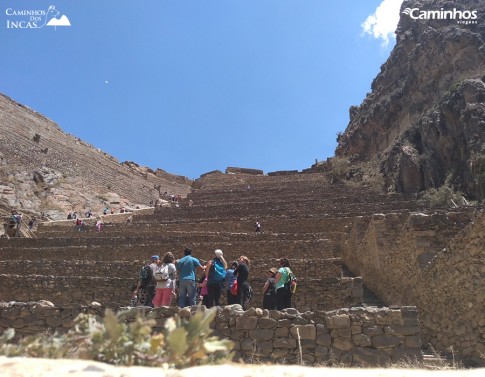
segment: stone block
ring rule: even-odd
[[[342,364],[346,366],[350,366],[352,363],[352,353],[350,352],[344,352],[340,354],[339,358],[339,362]]]
[[[362,347],[367,347],[371,346],[372,342],[371,337],[368,335],[361,334],[357,334],[352,336],[352,341],[354,344],[354,345]]]
[[[327,334],[328,332],[328,330],[325,325],[321,324],[316,324],[317,336],[323,334]]]
[[[270,356],[272,359],[276,359],[283,358],[288,355],[289,351],[289,349],[287,348],[274,348]]]
[[[4,318],[0,318],[0,327],[2,327],[7,328],[12,326],[12,324],[13,320]]]
[[[318,357],[323,357],[328,356],[329,352],[329,348],[325,346],[321,345],[317,345],[315,348],[315,357],[320,358]]]
[[[307,340],[316,340],[316,329],[315,325],[310,324],[308,325],[297,325],[290,327],[290,332],[293,337],[293,338],[297,339],[299,333],[299,338],[302,340],[306,339]]]
[[[301,317],[296,317],[296,318],[292,320],[292,324],[297,325],[305,325],[310,323],[311,321],[305,318]]]
[[[297,346],[297,342],[296,339],[286,338],[275,338],[273,344],[274,348],[282,348],[293,349]]]
[[[361,286],[354,286],[351,291],[351,296],[354,297],[363,297],[363,287]]]
[[[231,339],[236,341],[241,339],[245,339],[247,337],[246,335],[246,331],[242,330],[233,330],[235,329],[231,330]]]
[[[276,327],[277,323],[277,321],[271,318],[267,318],[267,317],[265,318],[260,318],[258,322],[258,327],[262,329],[272,329]]]
[[[244,339],[240,344],[241,344],[241,350],[246,351],[254,351],[256,346],[255,342],[251,339],[247,338],[248,339]]]
[[[400,344],[400,340],[398,337],[391,335],[376,335],[372,337],[372,342],[373,346],[380,349],[381,348],[390,348],[398,346]]]
[[[64,318],[62,322],[62,327],[68,329],[72,328],[74,325],[74,320],[71,318]]]
[[[343,351],[348,351],[352,350],[353,346],[353,344],[351,338],[335,338],[334,340],[333,338],[332,346],[337,349]]]
[[[252,339],[258,341],[263,341],[273,339],[274,335],[274,330],[270,329],[255,329],[249,331],[249,334]]]
[[[340,337],[351,337],[351,330],[352,329],[348,328],[337,329],[338,335]]]
[[[271,341],[264,341],[260,342],[257,342],[256,345],[256,352],[260,354],[265,357],[270,356],[273,351],[273,342]]]
[[[315,357],[313,355],[305,353],[305,354],[302,355],[302,359],[304,363],[311,364],[315,362]]]
[[[381,327],[377,326],[372,326],[368,327],[364,327],[363,332],[363,334],[368,335],[378,335],[383,334],[383,331]]]
[[[221,330],[228,329],[229,327],[228,323],[224,321],[217,321],[215,324],[215,329]]]
[[[411,336],[407,336],[405,339],[405,346],[408,348],[417,348],[421,349],[422,345],[422,343],[420,335],[415,335]]]
[[[279,321],[278,319],[277,326],[280,327],[289,327],[291,325],[291,321],[288,319],[280,319]]]
[[[349,315],[345,314],[341,315],[337,315],[335,316],[331,319],[333,326],[329,328],[332,328],[339,329],[346,328],[350,327],[350,319]]]
[[[289,329],[286,327],[280,327],[282,328],[277,328],[273,331],[275,331],[275,337],[284,337],[284,338],[288,337],[289,333]]]
[[[10,310],[6,310],[1,312],[1,313],[2,318],[11,319],[9,320],[14,320],[18,318],[20,311],[21,310],[16,309],[12,309]]]
[[[12,322],[12,327],[16,329],[22,328],[25,327],[25,323],[24,319],[20,318],[17,319]]]
[[[307,340],[301,340],[300,343],[303,352],[313,352],[316,346],[317,345],[315,341]],[[298,341],[297,342],[298,344]]]
[[[362,332],[362,326],[358,325],[351,325],[351,334],[353,335],[357,334],[361,334]]]
[[[326,346],[330,346],[332,342],[332,338],[330,334],[323,334],[318,336],[317,335],[316,343],[319,345]]]
[[[236,329],[241,330],[252,330],[257,328],[258,318],[257,316],[251,316],[247,317],[245,316],[241,316],[236,319]]]

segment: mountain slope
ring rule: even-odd
[[[4,95],[0,95],[0,207],[5,211],[13,209],[32,214],[42,214],[51,218],[65,218],[66,213],[75,210],[83,213],[88,209],[98,212],[106,206],[117,208],[125,206],[147,205],[160,197],[160,193],[178,194],[185,196],[190,190],[191,181],[186,178],[169,174],[161,170],[154,171],[147,168],[140,168],[137,164],[131,163],[120,164],[115,158],[73,136],[64,133],[58,125],[36,112],[16,102]]]

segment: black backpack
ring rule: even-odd
[[[143,266],[140,271],[139,278],[140,276],[140,287],[142,288],[146,288],[152,283],[153,279],[154,281],[152,268],[148,265],[147,266]]]
[[[265,293],[266,296],[271,296],[276,295],[276,287],[274,279],[271,280],[273,281],[269,281],[269,285],[267,291]]]
[[[248,303],[251,302],[251,301],[253,297],[253,291],[252,287],[248,284],[247,296],[248,302]]]

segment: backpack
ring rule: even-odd
[[[169,278],[169,268],[168,264],[164,264],[160,267],[157,267],[155,274],[155,280],[158,282],[164,282],[168,280]]]
[[[148,264],[147,266],[143,266],[140,271],[139,278],[140,276],[140,286],[141,288],[145,288],[149,286],[153,279],[153,272],[150,266]]]
[[[224,266],[218,259],[213,259],[211,267],[209,273],[209,281],[221,282],[225,279],[226,273]]]
[[[247,286],[247,301],[248,303],[251,302],[253,295],[253,291],[252,287],[248,284],[247,283],[248,288]]]
[[[296,292],[297,284],[297,279],[296,277],[291,270],[287,267],[286,268],[286,269],[288,273],[288,279],[284,286],[284,287],[292,293],[294,293]]]
[[[273,281],[268,283],[270,284],[269,285],[267,291],[265,293],[266,296],[271,296],[276,295],[276,287],[273,278]]]

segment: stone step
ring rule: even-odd
[[[17,275],[25,276],[32,275],[46,275],[59,277],[70,276],[103,277],[114,277],[125,278],[130,276],[135,278],[138,276],[140,269],[144,264],[144,260],[82,260],[71,258],[67,260],[62,259],[56,260],[43,259],[39,258],[35,260],[0,260],[0,274],[10,274],[14,272]],[[291,259],[291,269],[299,279],[313,278],[328,279],[342,277],[342,264],[340,258],[324,259],[303,259]],[[266,279],[268,270],[273,267],[280,267],[275,258],[266,258],[263,256],[250,266],[250,274],[253,279]]]

